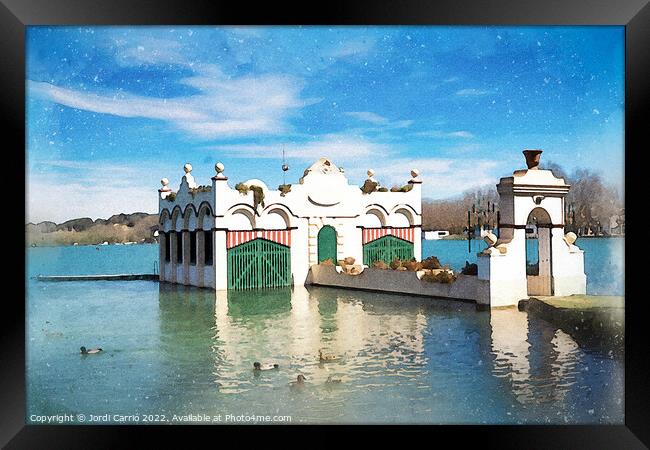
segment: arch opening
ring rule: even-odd
[[[549,214],[544,208],[536,207],[529,213],[525,229],[525,258],[528,295],[553,295],[551,234],[552,228],[552,222]]]
[[[317,237],[318,264],[326,260],[329,259],[335,264],[337,263],[337,233],[334,227],[325,224],[320,230]]]

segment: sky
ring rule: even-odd
[[[105,218],[121,212],[157,212],[160,179],[166,177],[175,191],[180,183],[185,162],[191,163],[197,184],[210,184],[215,162],[222,162],[232,184],[257,177],[272,189],[283,182],[283,148],[287,164],[286,183],[296,183],[306,168],[323,156],[344,168],[350,182],[361,185],[371,167],[382,186],[404,185],[412,168],[420,169],[424,199],[450,198],[472,188],[496,184],[499,178],[525,167],[522,149],[543,149],[542,162],[556,162],[570,172],[576,168],[589,168],[622,191],[624,172],[624,28],[615,26],[543,27],[394,26],[332,27],[65,27],[31,26],[27,29],[26,129],[27,221],[62,221],[77,217]]]

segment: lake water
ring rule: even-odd
[[[197,423],[263,423],[258,416],[291,416],[291,423],[572,423],[624,423],[624,368],[622,355],[579,345],[570,335],[548,323],[515,309],[478,312],[474,304],[322,288],[302,288],[228,293],[147,282],[38,282],[30,277],[37,275],[151,272],[158,253],[157,245],[88,246],[27,249],[27,423],[38,423],[40,415],[72,414],[74,423],[98,423],[123,423],[148,423],[146,419],[175,423],[188,418]],[[584,249],[589,293],[623,295],[623,239],[582,239],[577,243]],[[469,255],[466,241],[423,241],[423,256],[434,254],[457,270],[475,257],[481,243],[475,241]],[[255,373],[251,368],[254,361],[278,362],[280,369]],[[335,362],[319,363],[318,349],[341,357]],[[104,348],[100,355],[80,356],[79,346]],[[299,373],[308,378],[304,386],[289,386]],[[341,383],[326,383],[329,376]]]

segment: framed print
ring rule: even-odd
[[[166,436],[188,426],[267,425],[266,431],[296,425],[426,425],[456,438],[473,437],[515,448],[644,448],[647,443],[647,357],[642,296],[627,297],[626,266],[626,236],[629,232],[629,178],[644,165],[628,163],[638,150],[647,99],[648,5],[630,0],[618,6],[575,1],[557,8],[532,2],[499,2],[488,10],[477,2],[468,5],[370,2],[324,6],[320,15],[282,5],[257,10],[199,2],[184,8],[176,1],[131,5],[124,2],[5,2],[2,8],[4,115],[13,149],[9,186],[24,186],[24,197],[7,195],[25,215],[15,256],[24,263],[24,304],[14,299],[2,348],[5,373],[2,443],[9,448],[38,447],[53,442],[64,448],[116,446],[124,429],[135,441]]]

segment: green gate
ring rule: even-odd
[[[396,257],[402,260],[408,260],[414,257],[414,244],[410,242],[390,235],[387,235],[363,245],[363,260],[364,264],[371,266],[374,261],[382,261],[389,265]]]
[[[286,286],[291,285],[291,266],[290,247],[263,239],[255,239],[232,248],[227,251],[228,283],[228,289],[251,289]]]
[[[337,237],[336,230],[331,226],[327,225],[322,227],[318,234],[317,242],[318,264],[327,259],[330,259],[335,265],[337,262]]]

